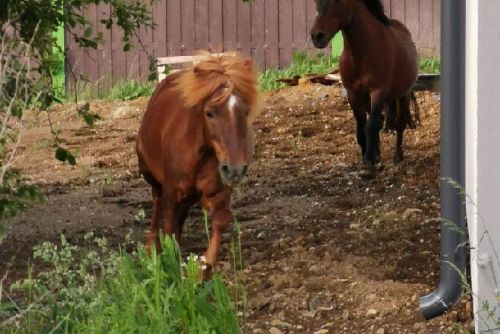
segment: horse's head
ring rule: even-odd
[[[219,105],[204,106],[204,119],[205,139],[215,152],[219,163],[219,172],[222,180],[225,184],[233,186],[241,182],[246,174],[248,166],[251,161],[254,150],[254,145],[252,123],[249,115],[251,111],[249,104],[242,98],[233,92]],[[230,88],[221,88],[221,90],[227,90]]]
[[[348,27],[352,19],[352,14],[354,10],[354,0],[315,0],[316,2],[317,15],[311,32],[311,37],[314,45],[318,48],[323,48],[327,46],[329,42],[339,30]]]

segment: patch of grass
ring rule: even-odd
[[[420,71],[424,73],[435,74],[439,74],[441,69],[441,65],[440,58],[435,57],[437,58],[424,58],[420,59]]]
[[[135,80],[131,80],[116,85],[112,88],[108,96],[104,98],[111,100],[120,100],[124,101],[131,100],[144,96],[149,96],[153,93],[154,85],[151,83],[143,83]]]
[[[70,244],[63,237],[61,245],[46,243],[35,249],[35,256],[51,268],[36,277],[31,277],[16,286],[27,295],[24,305],[11,302],[5,291],[0,291],[0,320],[1,332],[16,333],[198,333],[242,333],[234,305],[226,286],[218,275],[208,282],[202,282],[202,265],[197,256],[191,255],[186,262],[182,262],[180,251],[175,241],[169,238],[162,240],[162,254],[147,254],[141,245],[135,254],[111,251],[105,239],[86,236],[88,246],[84,248]]]
[[[260,76],[259,81],[261,89],[264,91],[276,89],[284,86],[284,84],[275,81],[278,79],[287,78],[291,78],[297,75],[302,75],[313,73],[326,73],[332,70],[338,66],[338,58],[323,54],[318,54],[315,56],[311,57],[304,51],[294,53],[292,62],[288,68],[280,70],[269,69],[263,72]]]

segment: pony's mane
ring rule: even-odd
[[[176,85],[183,97],[185,106],[190,108],[204,104],[212,106],[220,104],[227,100],[233,91],[246,101],[249,105],[250,109],[250,114],[253,118],[260,110],[260,97],[258,87],[257,77],[253,67],[252,61],[237,55],[211,55],[208,53],[201,53],[203,60],[193,65],[182,71],[176,80]]]
[[[390,23],[390,19],[386,16],[383,5],[381,1],[382,0],[362,0],[362,1],[373,16],[374,16],[387,27]]]

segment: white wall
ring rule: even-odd
[[[500,0],[467,0],[467,29],[466,112],[466,171],[467,211],[471,248],[471,271],[474,296],[474,305],[476,333],[500,333],[500,328],[496,329],[493,321],[487,319],[487,312],[483,309],[485,300],[489,302],[491,311],[496,308],[495,318],[500,321],[500,293],[498,285],[500,281],[500,247]]]

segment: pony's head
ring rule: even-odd
[[[329,42],[339,30],[347,29],[351,25],[358,8],[357,6],[366,6],[369,12],[384,25],[389,25],[389,18],[385,15],[383,5],[381,0],[316,0],[317,15],[311,33],[311,37],[314,45],[318,48],[323,48],[327,46]]]
[[[233,186],[239,183],[246,174],[248,166],[252,159],[254,148],[252,122],[260,109],[260,101],[257,80],[251,60],[236,56],[225,55],[221,56],[208,56],[202,61],[196,64],[178,77],[178,84],[184,96],[185,104],[202,114],[205,145],[212,147],[219,162],[219,172],[222,180],[225,184]]]

